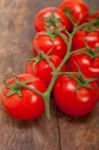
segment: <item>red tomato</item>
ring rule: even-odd
[[[45,28],[46,25],[48,25],[48,23],[45,19],[45,18],[49,18],[53,13],[54,15],[57,19],[60,19],[60,23],[65,27],[66,27],[67,30],[70,30],[71,26],[71,24],[68,18],[68,17],[65,16],[63,12],[59,9],[54,7],[50,7],[42,9],[40,12],[39,11],[35,18],[35,28],[37,32],[43,31],[47,30]],[[50,28],[53,29],[53,27]]]
[[[52,69],[48,63],[45,59],[43,59],[40,61],[35,65],[35,63],[34,61],[30,61],[27,65],[26,70],[26,72],[36,76],[40,78],[46,85],[47,86],[48,86],[51,80],[53,72],[52,73]],[[49,59],[50,59],[50,60],[56,68],[58,67],[62,60],[61,59],[59,56],[51,55]],[[61,70],[61,71],[65,72],[66,70],[66,66],[64,65]],[[35,66],[33,67],[34,64]]]
[[[85,115],[93,110],[94,106],[95,107],[99,97],[99,89],[96,83],[97,82],[92,82],[88,83],[91,87],[91,89],[90,89],[83,87],[83,86],[78,89],[77,90],[78,82],[73,79],[67,76],[63,75],[59,77],[56,82],[54,88],[54,97],[57,105],[60,109],[60,110],[66,114],[70,115],[71,116],[81,116]]]
[[[78,22],[80,24],[84,23],[85,22],[86,22],[89,17],[89,9],[87,5],[86,6],[86,2],[85,4],[82,0],[67,0],[63,1],[60,5],[59,8],[64,12],[65,7],[69,9],[71,12],[71,14],[73,18],[76,23]]]
[[[90,48],[95,49],[95,48],[99,48],[99,32],[87,32],[83,30],[80,30],[77,32],[76,33],[74,36],[72,44],[72,49],[75,50],[86,47],[85,44],[85,39]]]
[[[94,14],[89,17],[93,19],[99,18],[99,11],[97,10],[95,14],[94,12]]]
[[[51,53],[49,54],[53,55],[57,55],[61,57],[62,59],[66,53],[67,49],[66,43],[65,43],[63,39],[57,36],[55,38],[53,42],[50,37],[42,32],[41,32],[39,33],[34,37],[33,41],[33,45],[34,55],[36,56],[38,55],[38,51],[41,50],[46,54],[52,49]]]
[[[18,119],[25,120],[35,119],[36,118],[43,114],[45,110],[44,102],[41,96],[23,87],[21,88],[22,96],[18,96],[17,94],[13,94],[12,96],[6,96],[6,94],[11,90],[9,89],[5,86],[2,91],[1,98],[3,104],[7,112],[12,116]],[[44,92],[46,89],[44,84],[40,79],[29,74],[22,74],[17,77],[20,79],[18,80],[22,82],[27,80],[32,81],[26,85],[28,85],[28,86],[36,89],[42,92]],[[9,80],[8,80],[7,84],[12,85],[10,84],[14,84],[16,79],[15,78],[15,77],[13,78]]]
[[[78,66],[79,66],[82,72],[86,77],[93,78],[99,77],[99,57],[97,57],[94,59],[90,58],[92,57],[87,54],[75,54],[73,55],[72,55],[69,62],[71,70],[77,72],[78,70]]]

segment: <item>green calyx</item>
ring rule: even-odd
[[[94,59],[98,57],[99,57],[99,48],[97,48],[93,50],[89,47],[86,41],[85,42],[86,47],[87,51],[86,54],[87,54],[92,58],[90,59]]]
[[[33,70],[34,70],[36,66],[40,61],[44,59],[44,56],[41,54],[44,53],[40,50],[36,50],[38,51],[38,56],[34,58],[30,58],[26,59],[29,61],[33,61],[34,62],[32,68],[33,66]]]
[[[71,78],[77,82],[77,84],[78,84],[76,89],[78,90],[79,89],[82,87],[84,87],[89,89],[93,88],[89,85],[90,82],[95,81],[99,78],[85,78],[82,72],[81,73],[81,68],[80,70],[79,66],[77,66],[78,68],[78,72],[60,72],[55,75],[60,75],[58,76],[63,75],[65,75]]]
[[[47,26],[49,28],[50,27],[54,27],[55,29],[59,27],[61,19],[60,21],[60,18],[56,18],[53,12],[50,16],[50,17],[43,18],[45,19],[46,22],[47,20],[48,25],[44,27],[46,28]]]
[[[23,81],[24,82],[19,81],[18,77],[16,77],[15,83],[11,84],[8,84],[4,82],[4,85],[9,89],[11,90],[5,95],[8,97],[12,96],[12,95],[16,94],[20,97],[22,97],[22,88],[25,88],[39,95],[43,98],[45,105],[45,111],[46,117],[50,120],[51,119],[50,110],[49,104],[50,98],[49,94],[50,96],[50,94],[46,92],[48,91],[43,92],[43,93],[39,91],[34,88],[33,88],[26,84],[33,82],[33,80],[29,80]]]
[[[31,58],[27,60],[35,62],[33,64],[33,70],[34,70],[37,64],[42,60],[46,60],[51,67],[53,71],[54,69],[55,71],[55,67],[54,64],[49,60],[54,57],[49,55],[51,53],[52,49],[53,48],[51,48],[48,53],[49,54],[45,54],[43,51],[39,50],[38,51],[39,55],[35,58]]]
[[[62,30],[63,32],[65,28],[64,27],[62,28],[59,30],[60,29],[50,30],[50,28],[46,28],[46,32],[49,37],[50,37],[53,42],[54,42],[55,37],[57,36],[61,37],[62,35]]]
[[[64,75],[65,75],[71,78],[77,82],[77,84],[78,84],[76,89],[78,90],[79,88],[84,87],[89,89],[93,88],[89,85],[89,83],[98,79],[99,78],[84,78],[84,76],[81,71],[79,67],[78,68],[78,72],[62,72],[56,73],[57,76]]]
[[[82,88],[80,87],[84,87],[89,89],[93,88],[88,84],[91,82],[96,80],[96,78],[85,78],[78,65],[78,73],[77,77],[79,78],[74,78],[77,82],[78,84],[77,89]]]
[[[4,82],[4,85],[9,89],[11,90],[5,95],[8,97],[13,95],[16,94],[20,97],[22,96],[22,89],[21,91],[22,87],[23,87],[29,83],[33,81],[31,81],[27,80],[23,82],[19,81],[18,77],[16,77],[15,83],[11,84],[8,84]]]
[[[99,48],[94,49],[90,48],[86,41],[85,40],[85,45],[86,47],[79,49],[75,51],[71,51],[71,56],[74,54],[88,54],[91,58],[92,59],[98,58],[99,56]]]
[[[73,11],[72,11],[65,6],[64,11],[64,12],[70,21],[71,21],[74,26],[75,24],[74,20],[72,16]]]
[[[68,46],[68,43],[67,36],[66,35],[67,35],[70,35],[68,31],[66,31],[66,34],[65,36],[65,34],[61,32],[65,32],[65,27],[61,27],[63,28],[52,30],[51,30],[48,28],[46,28],[46,33],[51,39],[53,43],[54,41],[56,36],[57,36],[63,39],[63,40]]]
[[[54,42],[55,37],[58,36],[62,38],[63,37],[63,33],[61,33],[66,31],[66,30],[64,26],[62,26],[60,18],[56,18],[54,14],[52,13],[50,16],[50,17],[44,19],[48,22],[46,23],[48,23],[45,27],[47,35],[50,37],[53,42]],[[70,34],[68,32],[65,33]],[[53,29],[50,28],[53,27]]]
[[[90,10],[90,14],[91,16],[96,14],[97,10],[94,8]]]
[[[87,32],[97,31],[97,30],[99,27],[99,17],[96,17],[96,19],[92,19],[92,18],[88,20],[87,25],[85,25],[82,29]]]
[[[92,58],[90,59],[94,59],[98,57],[99,57],[99,53],[97,53],[99,50],[99,48],[95,50],[93,50],[89,48],[88,50],[87,48],[87,54]]]

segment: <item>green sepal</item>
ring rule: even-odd
[[[48,27],[52,27],[51,26],[55,28],[59,27],[60,23],[60,18],[56,18],[54,14],[53,12],[50,16],[50,17],[43,18],[45,19],[46,22],[47,20],[48,26]]]
[[[83,27],[82,28],[84,31],[89,32],[97,31],[97,28],[99,28],[99,17],[95,18],[97,19],[92,18],[88,20],[87,25],[86,25]]]
[[[99,48],[97,48],[93,50],[91,49],[93,48],[90,48],[86,40],[85,41],[85,45],[87,50],[88,51],[84,53],[87,54],[92,58],[90,59],[96,59],[94,58],[99,57],[99,53],[97,52],[99,52]]]
[[[46,28],[47,35],[50,37],[53,42],[54,42],[54,40],[56,36],[55,32],[49,28]]]
[[[90,10],[90,15],[93,15],[98,11],[94,8]]]
[[[78,84],[76,90],[80,89],[82,87],[90,89],[92,89],[92,88],[89,84],[83,83],[85,84],[82,84],[78,82]]]
[[[72,12],[74,11],[72,11],[65,6],[64,11],[64,12],[69,19],[73,24],[75,24],[74,20],[72,16]]]
[[[78,69],[78,79],[75,80],[78,82],[77,89],[81,88],[82,87],[89,88],[87,89],[92,89],[92,88],[88,83],[96,80],[96,78],[87,78],[89,79],[85,78],[84,77],[84,76],[82,72],[81,71],[80,67],[78,66],[77,65]]]
[[[6,94],[4,94],[8,97],[9,97],[17,93],[16,92],[15,90],[11,90]]]
[[[90,78],[86,79],[86,82],[89,83],[97,80],[99,78]]]
[[[4,85],[9,89],[11,90],[5,95],[8,97],[13,95],[16,94],[20,97],[22,96],[22,91],[21,93],[22,86],[23,88],[25,84],[26,85],[31,82],[33,82],[33,80],[29,80],[23,81],[24,82],[19,81],[18,77],[16,77],[16,80],[14,84],[8,84],[4,82]]]

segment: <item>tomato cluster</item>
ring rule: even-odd
[[[81,0],[66,0],[61,3],[59,7],[48,7],[43,9],[36,15],[34,24],[35,26],[36,34],[34,37],[32,42],[33,46],[33,51],[35,58],[31,58],[27,64],[26,67],[25,73],[12,78],[6,82],[2,90],[1,97],[2,102],[7,112],[14,117],[18,119],[24,120],[28,120],[36,118],[43,114],[45,111],[47,117],[50,118],[50,109],[49,105],[50,97],[53,93],[53,99],[61,111],[66,114],[72,116],[81,116],[85,115],[93,110],[97,103],[99,98],[99,10],[93,14],[91,14],[87,4]]]

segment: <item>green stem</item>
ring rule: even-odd
[[[65,42],[67,45],[67,50],[66,54],[64,58],[58,67],[58,68],[53,70],[53,76],[51,81],[45,93],[43,94],[46,95],[44,98],[45,101],[46,113],[47,118],[50,118],[50,113],[49,104],[51,92],[55,83],[56,80],[59,75],[58,74],[60,71],[62,67],[69,58],[71,55],[70,54],[71,50],[72,42],[73,37],[77,30],[77,28],[76,26],[74,30],[69,36],[69,38],[68,45],[66,39],[63,38]]]
[[[55,67],[51,61],[50,62],[49,56],[48,56],[44,53],[41,51],[40,52],[40,56],[41,54],[42,58],[46,59],[46,60],[49,64],[51,66],[52,70],[55,70]]]
[[[39,95],[42,97],[43,97],[43,93],[27,85],[20,82],[19,84],[23,87]]]
[[[59,37],[60,36],[65,42],[67,46],[68,44],[68,40],[64,34],[60,33]]]
[[[46,93],[51,94],[52,89],[56,80],[58,75],[57,76],[57,71],[55,70],[53,74],[52,80],[51,81],[46,91]]]
[[[50,54],[52,51],[54,47],[54,43],[53,41],[53,45],[49,51],[48,50],[47,56],[50,55]]]
[[[45,102],[45,108],[46,112],[45,110],[46,117],[48,118],[49,121],[51,119],[50,106],[50,98],[51,92],[57,78],[57,74],[56,76],[54,72],[53,75],[53,77],[50,83],[50,84],[47,89],[46,92],[45,92],[43,97]],[[55,70],[55,72],[56,72],[56,71]]]
[[[59,73],[62,67],[69,58],[71,55],[70,55],[72,43],[72,40],[74,35],[78,29],[82,28],[83,25],[79,26],[76,25],[78,24],[76,24],[73,32],[69,35],[69,39],[67,47],[67,51],[64,58],[56,70],[54,71],[52,79],[47,90],[47,93],[50,93],[58,76],[57,74]],[[65,40],[64,40],[65,42],[67,41]],[[63,39],[64,39],[64,38],[63,37]]]
[[[59,76],[60,75],[69,75],[67,76],[74,75],[75,74],[76,76],[77,72],[60,72],[55,74]]]
[[[77,30],[81,29],[81,28],[86,25],[84,24],[80,26],[76,26],[78,25],[76,23],[74,26],[74,29],[72,33],[68,33],[68,32],[67,30],[67,34],[69,38],[69,40],[67,40],[65,36],[62,33],[61,35],[59,31],[58,34],[63,40],[64,40],[67,45],[67,51],[62,61],[58,67],[56,69],[55,67],[51,61],[50,60],[48,56],[41,51],[40,51],[39,55],[41,55],[43,59],[44,58],[45,58],[51,67],[53,71],[53,75],[50,83],[46,91],[44,92],[40,92],[40,91],[33,88],[26,84],[27,83],[29,82],[24,82],[24,83],[19,81],[17,78],[16,76],[17,82],[16,80],[16,85],[6,85],[8,88],[12,90],[9,94],[10,95],[12,95],[16,93],[17,94],[20,96],[21,96],[20,90],[21,92],[21,87],[23,87],[39,95],[43,98],[45,105],[45,110],[46,116],[49,120],[51,118],[50,109],[50,104],[49,106],[50,100],[50,96],[54,85],[56,81],[58,76],[60,75],[60,71],[62,67],[70,57],[73,52],[71,52],[72,42],[74,34],[78,31]],[[87,83],[85,86],[88,87]],[[36,59],[37,61],[38,56]],[[66,73],[69,74],[70,76],[70,73]]]
[[[50,95],[46,93],[45,93],[43,97],[45,104],[45,114],[48,120],[52,119],[51,118],[50,107],[50,103],[49,105],[50,101]]]
[[[74,35],[76,31],[77,30],[74,30],[69,37],[69,39],[67,47],[67,51],[63,60],[60,64],[58,68],[56,69],[59,71],[60,71],[62,67],[69,58],[70,57],[70,53],[72,44],[72,40]]]
[[[77,25],[79,24],[75,24],[74,28],[77,30],[75,31],[79,30],[87,25],[89,23],[85,23],[79,26]]]
[[[44,100],[45,104],[45,110],[46,116],[49,120],[51,118],[50,109],[50,104],[49,106],[50,101],[50,97],[51,93],[52,90],[56,80],[59,75],[58,73],[59,73],[62,67],[69,58],[71,55],[71,50],[73,37],[74,35],[77,31],[78,30],[84,26],[85,25],[77,26],[77,24],[75,24],[74,29],[74,31],[70,34],[68,34],[69,38],[68,42],[67,39],[61,34],[62,39],[64,40],[67,45],[67,51],[65,55],[65,56],[60,64],[57,69],[56,69],[51,61],[50,61],[48,56],[42,52],[39,53],[43,56],[42,57],[46,59],[52,68],[53,70],[53,76],[49,85],[47,89],[44,93],[42,93],[36,90],[35,92],[35,89],[31,89],[31,87],[24,86],[31,90],[42,96]]]
[[[66,35],[70,36],[70,34],[67,30],[63,31],[67,34]]]
[[[45,113],[48,120],[52,119],[51,118],[50,109],[49,101],[50,103],[50,95],[46,92],[43,93],[39,91],[34,89],[34,88],[28,86],[28,85],[21,83],[18,83],[23,86],[21,87],[24,87],[28,89],[33,92],[34,92],[42,97],[44,101],[45,107]]]
[[[85,51],[86,53],[85,48],[80,48],[82,49],[78,49],[71,52],[71,56],[72,55],[76,53],[76,54],[81,53],[85,53]]]
[[[54,85],[57,79],[57,77],[61,74],[59,74],[62,67],[64,65],[71,55],[71,50],[73,37],[77,30],[78,30],[84,25],[79,26],[78,27],[76,23],[74,26],[74,31],[71,33],[69,34],[68,32],[69,40],[66,39],[64,35],[60,34],[62,35],[58,35],[64,40],[67,45],[67,51],[62,61],[58,67],[56,69],[55,67],[51,61],[50,60],[48,56],[41,51],[40,51],[39,55],[41,55],[43,59],[44,58],[45,58],[51,67],[53,71],[53,75],[50,83],[46,91],[44,92],[40,92],[40,91],[33,88],[29,86],[25,83],[23,83],[19,81],[17,81],[18,88],[23,87],[39,95],[43,98],[45,105],[45,110],[46,116],[49,120],[51,118],[50,109],[50,104],[49,106],[50,100],[50,96]],[[70,73],[66,73],[69,74],[70,76]],[[8,87],[11,88],[12,90],[12,87]],[[19,94],[21,93],[16,92]],[[15,91],[11,91],[13,92]],[[12,94],[14,93],[10,93]]]

